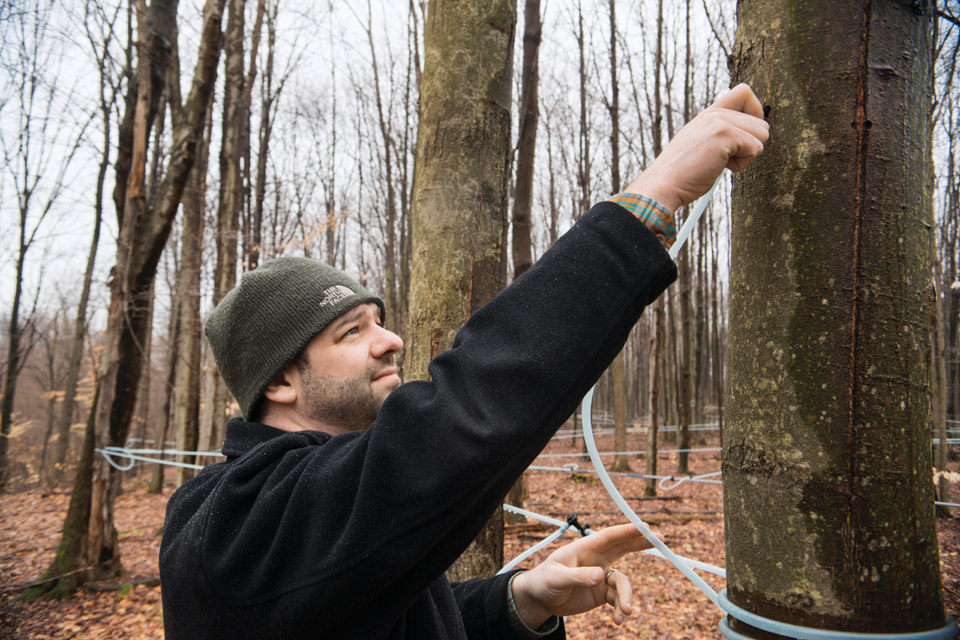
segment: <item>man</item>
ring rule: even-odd
[[[429,367],[430,380],[400,384],[395,361],[403,341],[382,326],[383,302],[344,274],[317,262],[295,258],[276,259],[249,273],[211,314],[206,331],[223,378],[240,404],[245,418],[230,421],[223,450],[228,462],[208,467],[170,499],[160,559],[165,625],[170,638],[564,638],[561,618],[610,602],[617,623],[630,613],[630,581],[611,567],[623,554],[648,547],[632,526],[614,527],[561,548],[532,570],[450,585],[442,573],[468,545],[511,486],[617,354],[643,309],[677,277],[664,247],[673,235],[671,212],[706,192],[724,167],[740,171],[760,153],[769,131],[752,90],[741,84],[682,129],[659,158],[615,202],[595,205],[536,265],[470,319],[457,336],[452,349],[436,357]]]

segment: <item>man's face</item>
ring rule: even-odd
[[[400,385],[396,364],[396,355],[402,348],[403,342],[397,335],[380,326],[379,307],[373,303],[364,303],[347,312],[332,322],[308,343],[305,352],[307,365],[297,367],[299,375],[299,393],[303,411],[309,420],[327,426],[330,431],[342,432],[366,429],[373,421],[382,403],[391,392]]]

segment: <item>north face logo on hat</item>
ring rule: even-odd
[[[337,302],[355,294],[355,292],[346,286],[338,284],[330,287],[323,292],[323,297],[319,304],[322,306],[335,304]]]

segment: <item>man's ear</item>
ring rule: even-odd
[[[288,367],[279,373],[270,383],[264,391],[264,399],[277,404],[286,405],[295,403],[297,399],[297,388],[291,382],[291,378]]]

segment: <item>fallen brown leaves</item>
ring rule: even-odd
[[[129,586],[107,591],[83,589],[70,600],[26,604],[16,599],[16,587],[38,579],[54,556],[69,497],[65,494],[32,491],[0,495],[0,638],[25,639],[151,639],[164,637],[159,586]],[[634,614],[620,627],[613,624],[609,606],[567,620],[568,637],[574,640],[617,638],[692,640],[721,638],[716,626],[722,614],[689,581],[665,561],[642,553],[622,560],[616,567],[629,576],[634,587]],[[676,553],[719,566],[724,566],[722,490],[718,485],[686,483],[661,496],[667,500],[642,500],[644,480],[618,477],[614,481],[632,505]],[[577,514],[580,522],[597,529],[625,521],[593,474],[528,471],[526,509],[562,520],[570,513]],[[125,576],[115,582],[147,580],[158,576],[157,559],[167,495],[156,497],[130,481],[116,508]],[[960,518],[937,520],[947,612],[960,620]],[[510,559],[551,533],[554,528],[531,523],[507,528],[505,558]],[[694,474],[718,470],[719,452],[692,455],[690,461]],[[572,449],[569,440],[552,442],[547,452],[564,453],[581,451],[579,442]],[[676,466],[676,456],[661,457],[661,473],[671,474]],[[528,566],[545,557],[557,544],[574,539],[570,532],[557,543],[524,563]],[[724,579],[701,572],[706,581],[717,590],[723,587]],[[612,436],[598,438],[599,450],[612,450]],[[643,460],[631,456],[630,465],[637,473],[643,470]],[[539,461],[553,467],[563,463],[551,459]],[[630,447],[644,448],[637,439]],[[694,446],[716,446],[707,441]],[[590,467],[584,458],[581,467]]]
[[[164,637],[159,586],[125,586],[107,591],[84,589],[67,601],[41,601],[28,604],[18,600],[16,586],[34,581],[45,571],[55,554],[69,499],[68,493],[27,492],[0,495],[0,581],[0,638],[55,640],[148,639]],[[121,556],[127,574],[114,582],[143,580],[158,577],[157,560],[167,496],[149,495],[141,487],[120,495],[116,507],[116,522],[120,540]]]

